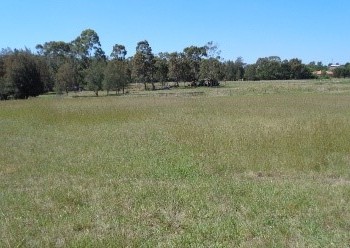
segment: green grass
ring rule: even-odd
[[[44,97],[22,101],[0,101],[0,247],[221,247],[350,247],[350,82],[343,81],[231,82],[220,88],[173,89],[168,92],[175,92],[165,96],[155,92],[140,93],[136,91],[126,96],[94,97]],[[204,92],[199,96],[192,96],[186,92]],[[75,96],[90,95],[85,93]]]

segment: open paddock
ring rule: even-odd
[[[222,82],[219,88],[173,89],[166,91],[143,92],[131,89],[128,95],[106,97],[103,91],[99,97],[89,97],[89,92],[71,93],[67,96],[48,95],[26,100],[0,102],[0,247],[187,247],[191,246],[220,247],[350,247],[350,82],[345,80],[337,81],[315,81],[253,82]]]

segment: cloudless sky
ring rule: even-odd
[[[76,38],[85,29],[90,28],[96,31],[100,38],[103,50],[109,55],[115,43],[126,45],[129,57],[134,54],[137,42],[147,39],[150,44],[154,53],[180,51],[190,45],[203,46],[210,40],[218,44],[222,57],[227,60],[234,60],[241,55],[246,63],[255,63],[259,57],[274,56],[279,56],[283,59],[300,58],[305,63],[321,61],[325,64],[350,62],[350,0],[190,0],[33,0],[0,0],[0,17],[1,29],[0,48],[22,48],[27,47],[34,51],[37,44],[42,44],[49,41],[62,41],[69,42]]]

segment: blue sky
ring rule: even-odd
[[[93,29],[98,33],[104,51],[109,55],[114,44],[122,44],[126,46],[129,56],[133,55],[137,42],[147,39],[155,53],[162,52],[182,51],[186,47],[192,45],[203,46],[209,41],[213,41],[218,44],[223,58],[233,60],[241,55],[246,63],[254,63],[259,57],[274,56],[279,56],[283,59],[300,58],[305,63],[312,61],[321,61],[326,64],[350,62],[350,0],[344,0],[239,0],[101,0],[97,1],[87,0],[0,0],[0,21],[2,25],[0,43],[0,48],[22,48],[27,47],[34,50],[36,44],[42,44],[48,41],[63,41],[68,42],[74,39],[85,29],[89,28]]]

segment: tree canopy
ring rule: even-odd
[[[311,62],[305,65],[299,58],[293,58],[289,60],[283,60],[277,56],[259,57],[256,62],[251,64],[244,63],[243,58],[239,56],[235,61],[225,60],[220,56],[221,52],[217,44],[211,41],[202,46],[194,45],[187,46],[181,51],[170,52],[165,51],[158,54],[154,54],[151,46],[147,40],[142,40],[137,43],[134,55],[127,58],[127,48],[123,45],[116,42],[109,57],[105,55],[97,32],[91,29],[87,29],[70,42],[60,41],[50,41],[36,45],[36,55],[27,49],[22,50],[3,48],[0,53],[0,99],[17,98],[26,98],[54,90],[59,93],[75,90],[86,89],[94,91],[97,97],[99,91],[103,89],[110,90],[123,90],[132,82],[144,84],[146,91],[148,83],[152,85],[151,89],[156,90],[155,81],[164,86],[166,82],[174,82],[177,87],[180,82],[188,83],[192,86],[198,86],[205,85],[210,86],[219,85],[212,83],[222,80],[292,80],[313,78],[319,75],[332,75],[336,77],[350,77],[350,68],[349,64],[330,69],[320,62]]]

